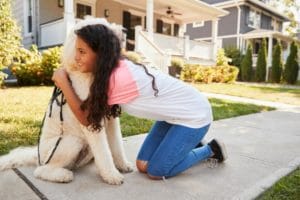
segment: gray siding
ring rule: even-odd
[[[236,7],[231,8],[225,9],[225,10],[229,12],[229,14],[221,18],[221,20],[219,20],[218,31],[218,36],[230,35],[238,33],[237,32],[237,24],[238,12]]]
[[[237,38],[235,37],[233,38],[223,38],[222,41],[222,48],[229,47],[236,47],[237,45]]]
[[[212,31],[211,33],[212,25],[211,21],[207,21],[203,24],[205,25],[202,27],[193,28],[193,24],[187,24],[186,33],[186,34],[190,36],[190,39],[201,38],[211,37]]]

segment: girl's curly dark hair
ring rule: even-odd
[[[109,79],[112,72],[118,65],[118,63],[121,57],[121,50],[119,38],[115,34],[111,29],[101,24],[95,25],[88,25],[78,30],[75,30],[75,34],[83,40],[97,55],[97,57],[93,73],[94,79],[91,85],[89,95],[87,99],[82,102],[81,109],[84,110],[88,110],[88,115],[87,119],[90,125],[90,128],[95,131],[100,131],[103,125],[102,122],[105,117],[116,117],[120,115],[120,109],[119,105],[114,105],[112,106],[108,105],[108,95]]]

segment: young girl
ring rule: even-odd
[[[147,173],[150,178],[157,179],[172,177],[189,168],[193,165],[208,158],[214,158],[222,163],[226,158],[226,153],[223,144],[216,140],[214,140],[203,146],[199,144],[207,132],[212,121],[212,114],[211,107],[208,101],[199,91],[183,82],[161,72],[153,69],[148,69],[138,64],[133,63],[121,57],[120,53],[121,51],[119,39],[116,35],[108,26],[101,24],[89,25],[75,31],[76,38],[75,53],[75,60],[78,70],[84,73],[93,73],[94,79],[90,89],[90,94],[88,98],[82,102],[75,93],[64,69],[59,69],[54,73],[52,78],[55,83],[63,92],[70,107],[79,121],[84,125],[96,130],[102,129],[101,121],[106,117],[114,116],[118,116],[121,109],[131,115],[144,118],[157,120],[156,121],[144,142],[138,154],[136,162],[137,167],[140,172]]]

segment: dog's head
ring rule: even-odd
[[[120,41],[121,46],[122,44],[124,35],[123,33],[124,29],[121,25],[113,24],[109,23],[105,18],[98,18],[90,17],[91,16],[87,17],[83,20],[79,21],[72,29],[68,35],[64,43],[64,46],[62,54],[62,63],[63,67],[65,67],[68,72],[77,70],[77,65],[75,59],[75,55],[76,51],[75,46],[77,35],[76,37],[75,31],[80,29],[85,26],[90,25],[102,24],[113,30],[115,34],[116,34]]]

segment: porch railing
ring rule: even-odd
[[[171,60],[171,56],[167,53],[163,51],[155,44],[154,44],[148,36],[146,32],[143,32],[141,27],[137,26],[135,30],[135,51],[142,53],[144,56],[158,68],[162,71],[166,73],[168,73],[168,66],[170,66]]]
[[[41,41],[40,46],[43,47],[49,46],[58,45],[63,43],[65,39],[65,33],[64,18],[42,24],[40,27],[41,37]]]

